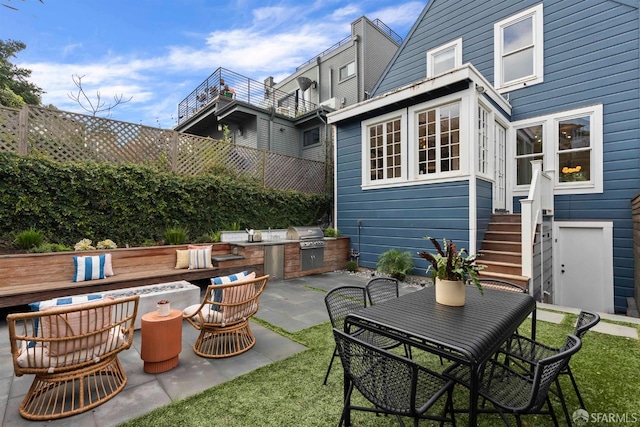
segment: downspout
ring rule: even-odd
[[[319,105],[322,101],[322,94],[321,90],[322,86],[322,82],[321,75],[322,77],[321,68],[321,61],[320,57],[316,57],[317,69],[317,76],[316,80],[317,96],[317,104]]]
[[[361,95],[360,97],[361,89],[360,91],[361,85],[361,76],[359,64],[359,46],[360,36],[355,34],[354,39],[355,53],[355,57],[356,81],[357,86],[356,99],[356,103],[359,103],[361,100]]]

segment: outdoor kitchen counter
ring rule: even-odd
[[[290,243],[300,243],[296,240],[264,240],[257,242],[240,241],[228,242],[232,246],[234,245],[243,247],[252,246],[263,246],[280,245]]]
[[[345,269],[350,255],[350,241],[349,237],[339,237],[337,238],[323,238],[325,244],[323,258],[323,265],[316,268],[312,268],[303,270],[301,264],[300,251],[300,241],[288,239],[274,240],[264,240],[260,242],[234,241],[229,242],[233,253],[245,258],[219,264],[228,267],[237,266],[240,270],[245,264],[262,265],[264,273],[265,253],[269,247],[280,246],[284,246],[284,254],[283,279],[287,279]]]

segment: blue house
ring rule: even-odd
[[[539,301],[606,312],[626,313],[628,299],[634,292],[633,235],[631,200],[640,190],[640,12],[637,0],[486,0],[430,0],[374,88],[369,99],[327,115],[335,130],[335,226],[345,235],[351,236],[352,250],[363,267],[375,268],[379,255],[393,247],[415,254],[416,274],[424,274],[427,264],[415,253],[434,249],[424,236],[450,239],[473,253],[482,253],[481,262],[489,267],[482,273],[522,283]]]

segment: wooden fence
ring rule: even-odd
[[[146,165],[164,171],[187,175],[197,175],[205,173],[228,173],[253,178],[267,187],[313,193],[323,193],[327,187],[326,167],[325,163],[268,152],[209,138],[103,118],[46,108],[26,105],[20,110],[0,106],[0,152],[10,152],[22,155],[42,154],[56,161],[85,161],[108,162],[116,164],[130,163]]]

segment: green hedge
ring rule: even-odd
[[[120,246],[139,245],[148,240],[159,241],[167,228],[178,226],[186,228],[193,242],[208,232],[224,229],[234,222],[244,228],[262,229],[315,224],[330,213],[331,199],[329,195],[311,195],[297,192],[268,189],[254,183],[227,176],[209,175],[190,177],[158,172],[150,168],[134,165],[115,165],[99,163],[59,163],[44,158],[19,156],[0,152],[0,238],[8,242],[20,231],[33,227],[43,231],[50,242],[73,244],[83,238],[89,238],[95,242],[106,239],[114,240]]]

